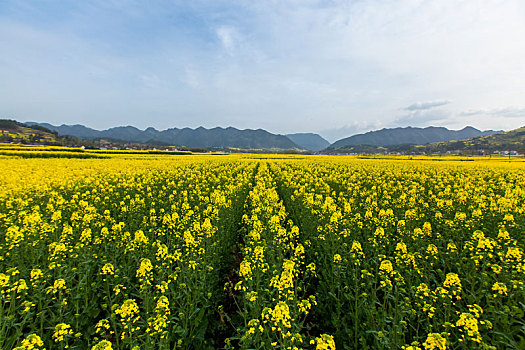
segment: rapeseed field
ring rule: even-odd
[[[525,349],[525,162],[492,159],[426,158],[415,159],[312,156],[210,155],[109,155],[105,158],[87,159],[0,157],[0,349],[366,349]]]

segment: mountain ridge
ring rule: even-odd
[[[421,155],[438,154],[488,155],[495,154],[525,154],[525,127],[522,127],[504,132],[464,139],[430,143],[422,145],[402,144],[385,146],[363,145],[352,145],[323,150],[323,154],[417,154]]]
[[[55,126],[48,123],[29,122],[25,124],[43,127],[52,131],[59,135],[66,135],[89,140],[109,140],[180,147],[199,148],[221,148],[240,149],[309,150],[313,152],[332,153],[367,153],[379,150],[414,150],[416,146],[440,144],[439,148],[450,149],[449,142],[465,140],[498,134],[502,132],[491,130],[481,131],[471,126],[467,126],[459,130],[451,130],[444,127],[429,126],[424,128],[410,127],[385,128],[351,136],[337,141],[330,145],[323,137],[314,133],[293,133],[284,135],[274,134],[262,129],[248,129],[242,130],[232,127],[216,127],[208,129],[201,126],[193,129],[188,127],[158,130],[153,127],[149,127],[143,130],[131,125],[118,126],[103,130],[97,130],[80,124]]]
[[[201,126],[194,129],[186,127],[181,129],[177,128],[171,128],[159,131],[152,127],[141,130],[131,125],[114,127],[104,130],[97,130],[79,124],[71,125],[64,124],[57,126],[47,123],[25,122],[29,125],[40,125],[58,133],[60,135],[68,135],[86,139],[113,139],[132,142],[146,143],[156,141],[176,146],[187,147],[203,147],[207,148],[222,147],[246,149],[305,149],[300,146],[284,135],[274,134],[262,129],[246,129],[242,130],[232,127],[223,128],[219,127],[208,129]]]
[[[444,142],[465,139],[475,137],[491,135],[502,132],[491,130],[481,131],[471,126],[467,126],[459,130],[451,130],[444,127],[437,127],[431,126],[423,128],[414,127],[410,127],[385,128],[351,136],[346,138],[341,139],[335,142],[328,147],[330,149],[336,149],[351,146],[367,145],[370,146],[389,146],[406,144],[419,145],[437,142]]]

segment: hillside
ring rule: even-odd
[[[67,125],[55,126],[45,123],[28,123],[32,125],[40,125],[55,131],[60,135],[69,135],[86,139],[110,139],[143,143],[160,143],[170,145],[185,147],[193,147],[216,148],[220,147],[246,149],[302,149],[295,143],[286,136],[273,134],[261,129],[253,130],[248,129],[244,130],[240,130],[232,127],[224,128],[219,127],[208,129],[201,127],[195,129],[185,128],[181,129],[175,128],[160,131],[153,128],[148,128],[143,131],[135,127],[129,126],[116,127],[101,131],[89,128],[82,125]]]
[[[355,135],[337,141],[329,147],[332,150],[344,147],[361,145],[378,146],[387,146],[408,144],[417,145],[421,145],[436,142],[443,142],[470,138],[494,134],[498,131],[487,130],[489,131],[481,131],[469,126],[459,130],[452,130],[442,127],[434,127],[420,128],[412,127],[385,129],[367,132],[367,133]]]
[[[330,145],[330,143],[318,134],[312,133],[295,133],[285,135],[296,144],[305,149],[316,152],[324,149]]]
[[[12,120],[4,119],[0,119],[0,142],[10,142],[26,144],[58,145],[76,145],[78,141],[71,137],[61,137],[55,132],[44,127],[36,125],[29,125]]]
[[[525,127],[521,127],[510,131],[480,137],[454,141],[434,143],[422,146],[417,146],[415,150],[421,150],[427,153],[441,153],[449,151],[461,151],[478,152],[482,151],[491,153],[494,152],[502,152],[507,151],[512,152],[525,153]]]
[[[511,152],[516,152],[521,154],[525,153],[525,127],[522,128],[490,135],[452,141],[431,143],[423,145],[411,145],[407,144],[399,145],[378,146],[372,145],[353,145],[342,147],[335,149],[326,149],[323,153],[335,154],[358,153],[380,153],[384,154],[392,152],[396,153],[413,154],[459,153],[473,155],[499,153]]]

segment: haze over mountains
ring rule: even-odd
[[[310,150],[316,152],[326,148],[331,144],[325,139],[318,134],[310,133],[296,133],[294,134],[287,134],[286,136],[290,139],[295,143],[305,149]]]
[[[160,131],[150,127],[144,130],[129,126],[116,127],[100,131],[81,125],[66,125],[56,126],[46,123],[38,123],[28,122],[27,125],[38,125],[56,132],[60,135],[67,135],[85,139],[106,139],[132,142],[189,147],[217,148],[259,149],[308,150],[316,152],[323,150],[335,151],[358,145],[382,146],[401,145],[422,145],[430,143],[451,141],[471,138],[495,134],[501,132],[492,130],[482,131],[469,126],[459,130],[452,130],[442,127],[431,127],[423,128],[409,127],[378,130],[351,136],[337,141],[331,145],[318,134],[310,133],[299,133],[283,135],[273,134],[262,129],[252,130],[240,130],[232,127],[224,128],[217,127],[210,129],[199,127],[195,129],[187,128],[172,128]]]

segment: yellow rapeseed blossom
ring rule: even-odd
[[[108,263],[104,265],[101,270],[101,274],[106,275],[114,275],[114,266],[112,264]]]
[[[61,323],[56,325],[52,337],[55,342],[59,342],[63,341],[65,337],[69,335],[73,335],[73,332],[70,325],[63,323]]]
[[[316,348],[316,350],[334,350],[336,349],[335,342],[333,336],[327,334],[323,334],[319,337],[315,338]]]
[[[121,322],[124,327],[124,332],[120,335],[123,340],[127,335],[131,335],[131,334],[139,329],[138,327],[134,327],[134,323],[136,323],[140,318],[139,312],[139,308],[134,299],[126,299],[121,306],[115,309],[115,313],[120,317]]]
[[[393,271],[393,266],[390,260],[383,260],[380,265],[379,270],[379,271],[387,274],[391,274]]]
[[[92,350],[113,350],[112,343],[106,340],[101,340],[101,341],[94,345],[91,349]]]
[[[481,336],[479,332],[478,324],[478,320],[475,316],[470,313],[461,313],[459,319],[456,323],[456,327],[460,328],[466,332],[468,338],[475,342],[481,342]]]
[[[425,349],[426,350],[446,350],[446,348],[447,340],[441,334],[437,333],[429,333],[426,340],[423,345]]]
[[[105,319],[101,319],[96,325],[95,330],[97,334],[103,335],[110,327],[109,321]]]
[[[461,281],[459,277],[456,273],[448,273],[445,280],[443,284],[444,288],[445,288],[450,291],[453,295],[457,296],[461,293],[462,289]]]
[[[34,334],[30,334],[21,342],[21,346],[14,348],[14,350],[45,350],[43,341],[42,340],[38,335]]]
[[[502,295],[506,296],[508,291],[507,286],[503,283],[497,282],[493,284],[492,289],[494,292],[493,296],[496,297],[499,295]]]
[[[55,294],[61,291],[67,290],[66,289],[66,283],[64,279],[57,279],[56,281],[55,279],[53,286],[47,288],[47,292],[48,294],[51,293]]]
[[[164,332],[168,325],[168,316],[170,315],[169,302],[167,296],[160,296],[157,301],[157,303],[154,311],[155,317],[148,318],[148,327],[146,330],[146,332],[152,335],[160,334],[162,339],[166,337],[166,333]]]

